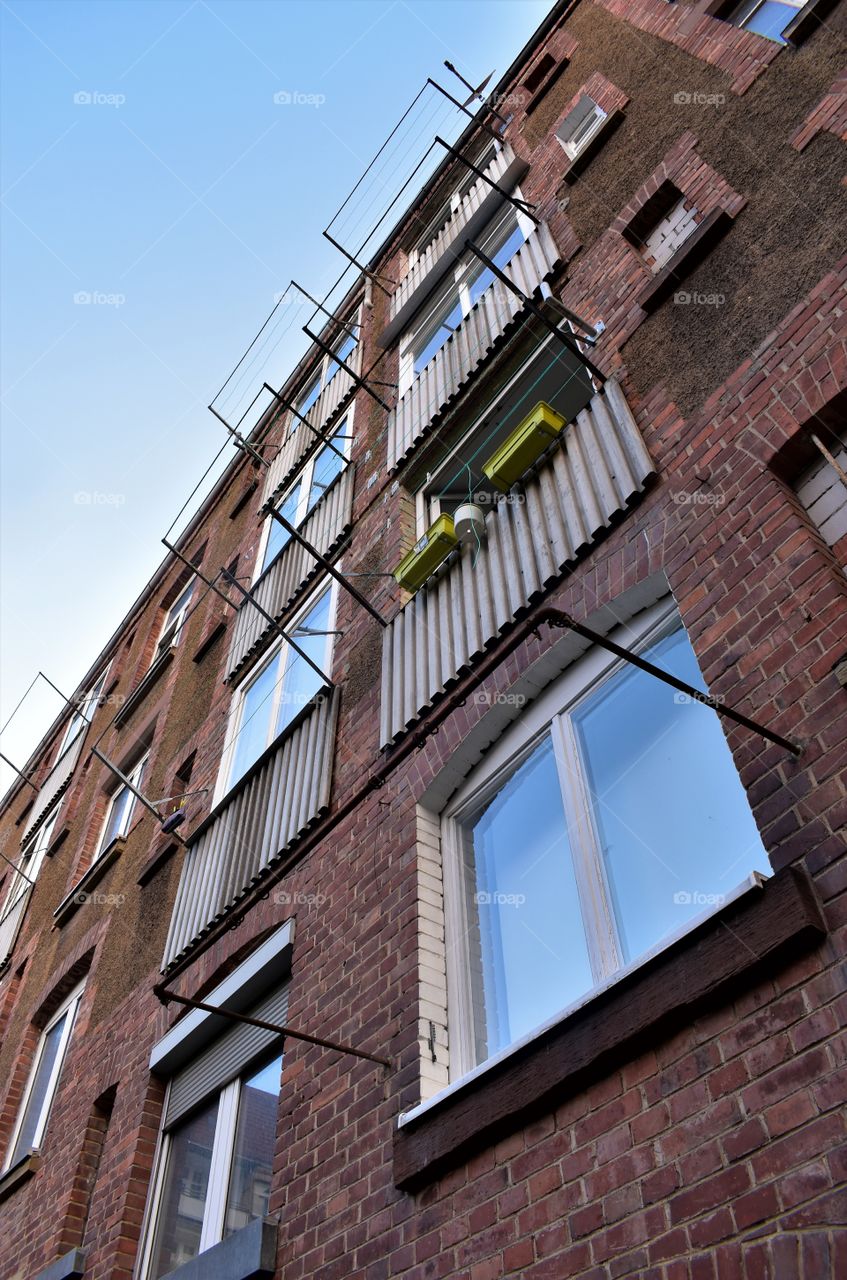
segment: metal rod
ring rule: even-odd
[[[357,337],[356,330],[359,326],[351,325],[346,321],[339,319],[335,314],[331,312],[300,285],[292,279],[291,284],[321,311],[353,337]]]
[[[485,172],[467,158],[457,149],[437,135],[435,141],[443,147],[493,189],[503,196],[508,202],[531,219],[536,225],[540,225],[540,220],[533,211],[534,206],[512,195],[497,183],[487,176]]]
[[[502,132],[498,132],[486,121],[479,118],[482,112],[475,114],[437,82],[428,76],[426,83],[430,84],[480,128],[489,134],[497,141],[502,141]],[[497,111],[490,108],[484,108],[492,112],[502,120]]]
[[[0,849],[0,857],[19,875],[28,882],[30,886],[34,886],[35,881],[22,871],[20,867],[16,864]]]
[[[341,360],[329,345],[311,331],[307,325],[303,325],[303,331],[311,341],[332,358],[340,368],[347,372],[357,385],[368,393],[381,407],[390,413],[390,407],[372,388],[361,376],[353,371],[346,362]]]
[[[565,318],[571,323],[580,327],[586,334],[588,339],[593,341],[599,336],[599,332],[585,320],[569,309],[557,298],[553,294],[549,284],[543,283],[539,286],[543,299],[555,308]]]
[[[802,747],[720,701],[655,665],[639,655],[626,649],[562,612],[558,621],[551,619],[551,625],[557,625],[570,630],[618,657],[687,695],[694,701],[704,704],[716,712],[757,733],[796,756],[801,754]]]
[[[464,241],[464,247],[469,250],[513,293],[522,301],[525,308],[543,324],[574,355],[578,358],[589,371],[603,385],[606,380],[605,375],[579,349],[576,343],[544,314],[543,310],[530,298],[480,249],[469,239]]]
[[[388,623],[363,595],[331,564],[327,558],[323,555],[284,517],[275,508],[271,507],[268,512],[308,553],[312,555],[321,566],[350,593],[360,606],[364,608],[381,626],[386,627]]]
[[[267,467],[269,464],[246,439],[237,429],[233,428],[219,412],[210,404],[208,408],[225,427],[226,429],[236,442],[236,445],[250,456],[259,465]]]
[[[298,421],[304,424],[315,436],[329,447],[342,459],[347,463],[347,456],[336,447],[332,440],[323,435],[316,427],[311,424],[305,416],[301,413],[277,391],[266,382],[263,384],[286,410],[290,411]],[[309,461],[308,457],[304,463]]]
[[[382,280],[387,280],[389,284],[396,286],[396,282],[380,276],[361,263],[342,246],[328,231],[324,230],[321,234],[367,278],[373,280],[387,297],[391,297],[391,291],[385,287]]]
[[[161,1002],[166,1005],[172,1001],[189,1008],[196,1009],[229,1018],[235,1021],[299,1040],[344,1054],[370,1061],[388,1068],[392,1066],[389,1059],[338,1042],[299,1031],[287,1025],[282,1025],[256,1018],[165,990],[163,983],[153,988],[155,993]]]
[[[834,456],[815,433],[810,433],[812,441],[830,464],[835,470],[844,484],[847,485],[847,474]]]
[[[10,767],[12,768],[15,773],[35,791],[39,792],[40,788],[35,784],[15,765],[0,751],[0,759]]]
[[[162,815],[144,795],[116,765],[94,745],[90,752],[95,756],[111,770],[128,790],[132,792],[147,810],[154,815],[160,824],[163,820]]]
[[[261,606],[249,590],[242,585],[227,569],[221,569],[221,576],[238,590],[257,610],[283,637],[287,642],[310,666],[327,686],[333,687],[331,680],[312,659],[305,650],[298,645],[289,632],[286,632],[271,614]]]

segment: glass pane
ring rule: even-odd
[[[135,797],[125,786],[121,786],[115,794],[113,798],[107,822],[101,842],[99,851],[101,852],[108,848],[114,839],[126,833],[128,826]]]
[[[782,38],[782,31],[796,15],[797,11],[795,7],[772,0],[765,0],[743,24],[746,29],[754,32],[781,43],[786,43]]]
[[[356,347],[359,338],[349,333],[335,349],[338,359],[345,363],[349,363],[349,360]],[[332,358],[328,362],[326,381],[325,385],[328,385],[339,371],[341,366]],[[358,327],[355,332],[358,334]]]
[[[297,411],[305,417],[316,402],[320,394],[321,388],[321,378],[320,373],[305,390],[296,405]],[[298,419],[293,418],[291,429],[291,434],[293,434],[299,424]]]
[[[323,681],[314,670],[293,648],[289,648],[277,720],[276,733],[281,732],[323,685]],[[329,650],[327,634],[309,635],[302,632],[303,627],[325,633],[329,626],[330,592],[328,589],[306,616],[301,619],[292,634],[297,644],[326,674],[326,655]]]
[[[331,448],[325,446],[316,457],[314,465],[308,503],[308,511],[312,509],[346,465],[346,460]],[[343,454],[345,450],[346,423],[333,435],[333,445]]]
[[[212,1102],[171,1132],[166,1167],[158,1209],[157,1224],[150,1275],[155,1280],[198,1255],[209,1183],[210,1169],[218,1110],[217,1095]]]
[[[422,341],[422,345],[416,348],[414,355],[414,371],[417,376],[451,336],[461,323],[463,318],[462,308],[460,300],[456,300],[437,323],[437,327],[426,337]]]
[[[232,1233],[256,1218],[267,1215],[272,1172],[282,1061],[281,1055],[242,1083],[239,1098],[235,1141],[227,1201],[224,1235]]]
[[[468,884],[472,979],[476,987],[474,1004],[482,1013],[477,1030],[478,1062],[497,1052],[579,997],[593,985],[552,743],[548,735],[482,809],[461,823],[463,854]]]
[[[504,268],[524,241],[523,231],[518,227],[514,227],[506,239],[493,254],[489,253],[490,258],[500,269]],[[481,295],[496,278],[493,272],[480,264],[479,273],[469,282],[470,304],[474,305]]]
[[[266,665],[245,692],[242,703],[228,785],[233,785],[261,755],[269,741],[269,728],[275,689],[278,676],[279,658],[277,653]]]
[[[643,672],[628,667],[592,695],[573,717],[592,795],[595,817],[626,959],[634,959],[666,935],[719,901],[754,869],[769,875],[768,861],[716,713]],[[705,686],[685,631],[681,628],[649,649],[646,655],[655,664],[705,692]]]
[[[269,515],[269,531],[262,564],[262,573],[279,554],[290,539],[290,535],[279,522]],[[286,497],[277,505],[277,509],[283,517],[293,525],[297,525],[297,514],[300,498],[301,481],[298,481]]]
[[[13,1164],[24,1157],[29,1150],[41,1142],[47,1115],[52,1099],[48,1092],[52,1073],[58,1057],[62,1036],[67,1020],[73,1014],[70,1008],[46,1033],[43,1040],[43,1049],[37,1066],[10,1164]]]

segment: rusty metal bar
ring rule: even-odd
[[[162,1003],[167,1005],[171,1000],[186,1007],[226,1017],[238,1022],[283,1035],[344,1054],[354,1056],[389,1068],[393,1065],[389,1059],[338,1042],[299,1031],[287,1025],[276,1024],[165,990],[165,984],[159,984],[154,987],[154,992]]]
[[[348,364],[338,358],[337,354],[333,351],[331,347],[309,329],[308,325],[303,325],[303,331],[307,337],[334,360],[336,364],[350,376],[359,388],[365,390],[385,411],[390,412],[390,407],[373,389],[368,382],[350,368]]]
[[[37,793],[41,789],[35,784],[15,765],[0,751],[0,759],[14,770],[13,771]]]
[[[321,679],[326,686],[333,687],[331,679],[322,670],[297,643],[289,632],[285,631],[272,615],[260,605],[251,592],[246,588],[227,570],[222,568],[220,572],[223,579],[235,587],[282,636],[291,647],[302,657]]]
[[[497,183],[487,176],[485,172],[468,159],[457,149],[436,134],[435,141],[445,148],[445,149],[497,192],[514,207],[531,219],[538,227],[540,220],[533,211],[534,207],[527,202],[512,195]]]

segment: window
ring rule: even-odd
[[[401,396],[453,334],[485,291],[496,280],[493,272],[471,253],[466,253],[459,261],[446,288],[442,289],[437,299],[401,346],[400,359],[400,392]],[[531,222],[511,207],[506,214],[500,217],[479,241],[479,246],[499,268],[505,267],[523,243],[531,227]]]
[[[108,666],[89,691],[80,701],[70,717],[63,736],[57,756],[57,760],[61,757],[91,720],[100,700],[108,671]]]
[[[57,817],[58,808],[42,824],[36,834],[22,850],[18,865],[20,870],[12,873],[9,889],[0,918],[1,923],[30,887],[30,883],[36,880],[46,852],[50,844]]]
[[[96,856],[100,857],[116,839],[123,837],[128,833],[137,798],[131,789],[122,783],[111,797],[103,830]],[[144,772],[148,757],[144,756],[127,776],[129,780],[136,789],[140,790]]]
[[[437,238],[459,209],[465,197],[475,184],[482,181],[474,171],[463,166],[464,170],[462,179],[448,199],[440,205],[434,215],[423,223],[423,229],[409,253],[409,268],[413,267]],[[494,159],[499,149],[499,144],[493,143],[473,162],[478,170],[485,172]],[[420,218],[413,212],[413,217],[420,223]]]
[[[781,43],[787,43],[782,34],[808,0],[745,0],[729,15],[729,21],[735,25]]]
[[[305,417],[313,407],[322,393],[329,385],[339,371],[341,366],[338,362],[350,363],[359,341],[359,324],[352,324],[349,331],[345,331],[333,348],[333,355],[326,354],[320,363],[317,371],[294,402],[294,406],[299,414]],[[294,435],[299,425],[299,419],[292,414],[288,435]]]
[[[181,631],[187,616],[194,588],[193,580],[183,590],[168,610],[163,623],[161,635],[153,657],[153,663],[170,649],[178,644]]]
[[[319,675],[289,643],[282,640],[235,692],[216,799],[232,787],[324,685]],[[328,677],[331,664],[336,589],[327,586],[285,629],[300,647]]]
[[[820,441],[829,455],[821,453],[794,479],[793,484],[797,496],[828,546],[832,547],[837,558],[847,565],[847,481],[844,477],[847,472],[847,431],[839,434],[821,429]]]
[[[493,749],[444,815],[446,893],[458,900],[459,909],[448,916],[448,953],[463,954],[452,985],[460,1012],[456,1035],[460,1073],[502,1050],[555,1015],[729,895],[752,871],[769,872],[767,858],[715,712],[601,650],[591,651],[549,690]],[[653,609],[637,647],[658,666],[705,691],[693,651],[677,614]],[[620,641],[633,648],[631,627]]]
[[[250,1067],[240,1077],[205,1098],[200,1106],[171,1124],[166,1123],[155,1190],[144,1275],[146,1280],[157,1280],[268,1211],[283,1056],[279,1054],[263,1065]],[[170,1087],[172,1100],[180,1083],[177,1078]]]
[[[681,197],[674,205],[653,227],[646,235],[642,248],[642,254],[654,273],[660,271],[671,259],[696,228],[698,224],[698,210],[688,201]]]
[[[336,429],[331,438],[332,447],[327,443],[307,462],[294,484],[278,502],[276,508],[284,518],[297,527],[303,522],[345,466],[350,450],[350,419],[348,415]],[[263,573],[277,557],[290,540],[290,536],[281,524],[269,516],[266,521],[263,542],[257,562],[257,577]]]
[[[43,1141],[52,1104],[56,1094],[67,1049],[83,988],[81,984],[66,1000],[46,1025],[41,1035],[33,1064],[23,1097],[3,1171],[15,1165],[34,1149],[39,1149]]]
[[[582,94],[577,103],[556,131],[556,136],[570,160],[574,160],[584,151],[603,126],[607,118],[607,114],[588,94]]]

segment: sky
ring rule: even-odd
[[[460,86],[442,64],[447,58],[475,85],[493,70],[499,77],[552,6],[549,0],[265,0],[0,0],[0,137],[2,160],[0,347],[0,726],[0,752],[22,765],[63,704],[42,678],[12,714],[39,669],[66,695],[71,694],[164,555],[161,539],[227,436],[207,407],[259,329],[293,278],[321,299],[346,265],[321,233],[429,75],[455,92]],[[437,126],[456,135],[463,121],[431,90],[410,119],[406,155],[413,160]],[[403,156],[395,153],[357,207],[349,206],[337,227],[347,248],[402,168]],[[289,322],[272,354],[280,380],[300,356],[310,307],[276,311]],[[240,388],[259,385],[269,371],[260,360]],[[224,415],[233,422],[239,397],[231,397]],[[15,776],[0,764],[0,791]]]

